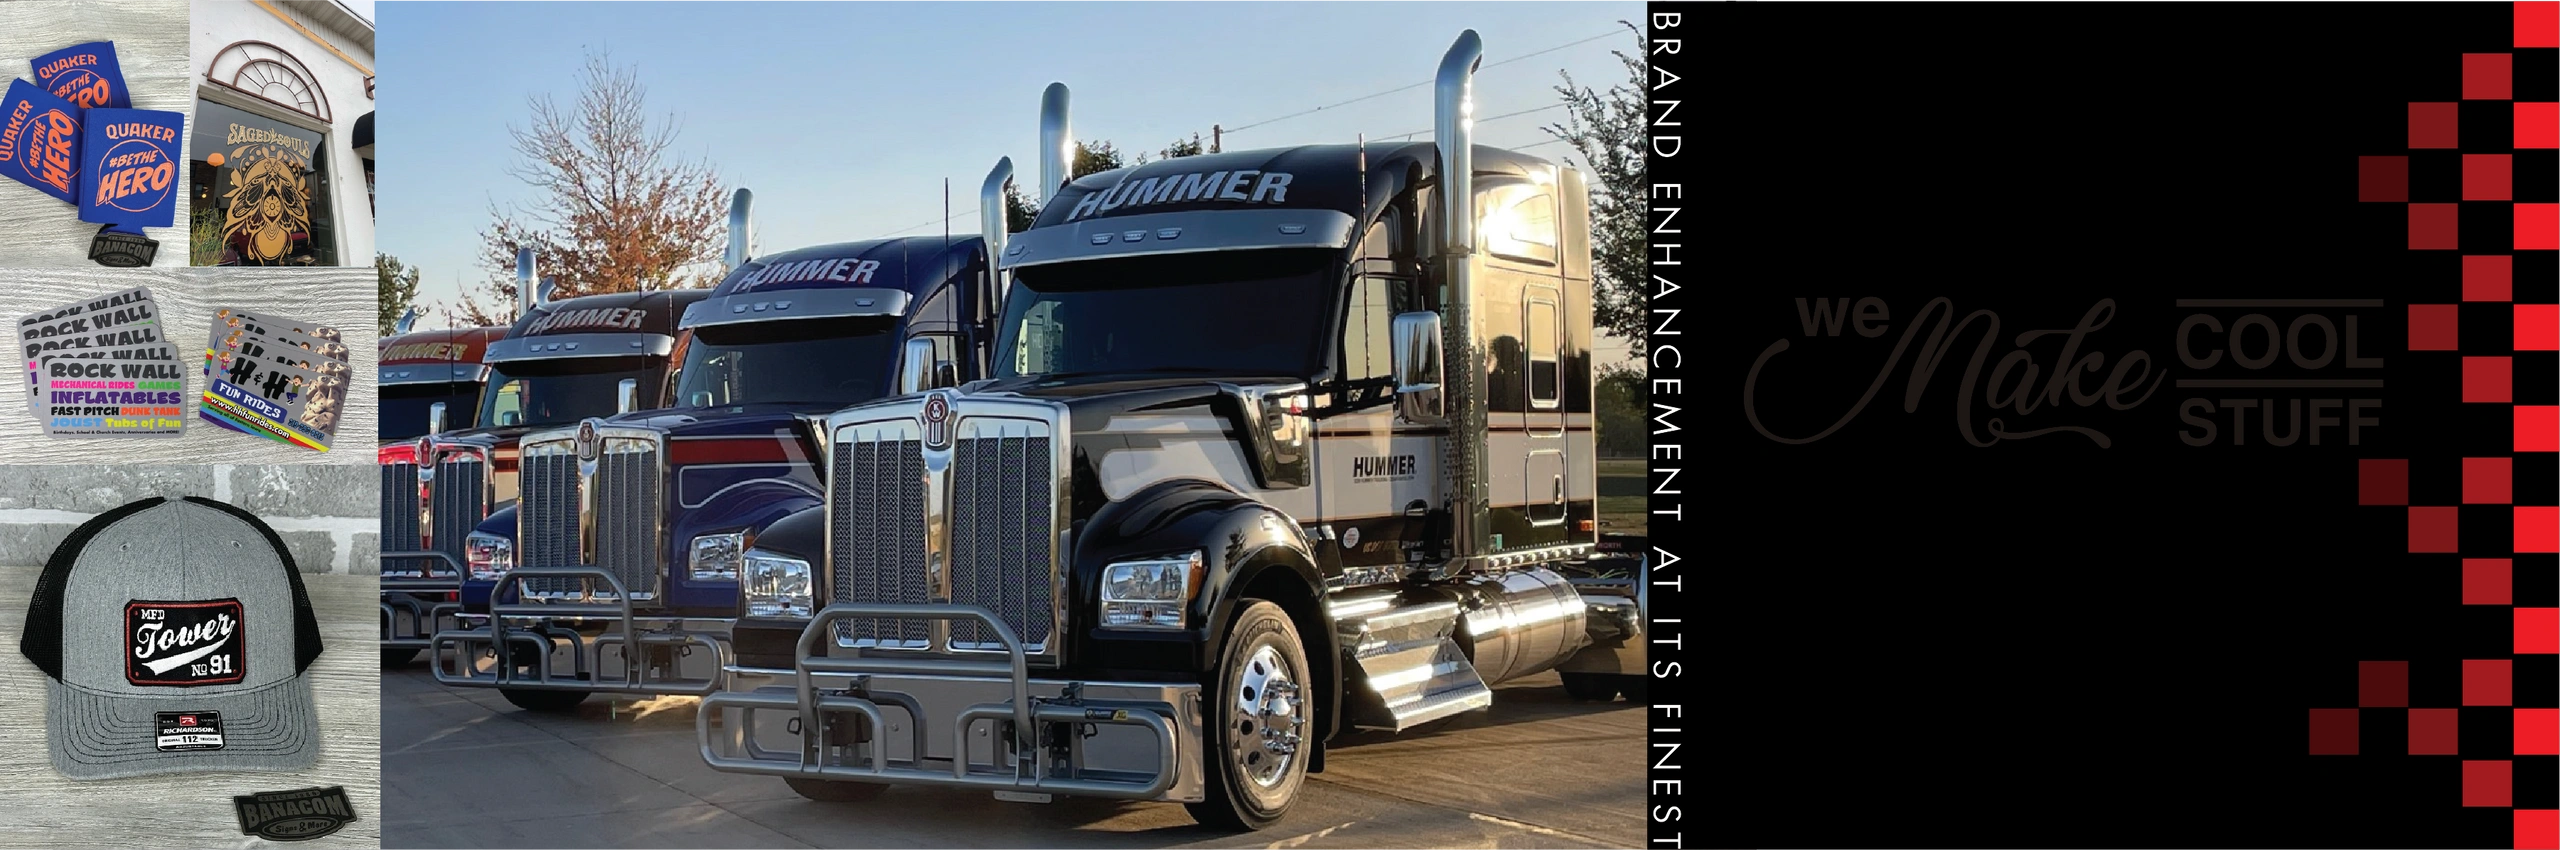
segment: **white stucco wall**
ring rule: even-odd
[[[325,167],[334,195],[330,200],[340,266],[368,266],[375,252],[375,225],[361,161],[352,148],[352,132],[356,119],[374,110],[374,101],[366,95],[365,73],[269,12],[269,6],[294,19],[366,68],[374,67],[373,55],[359,44],[344,40],[292,7],[280,3],[260,4],[238,0],[198,0],[193,4],[190,79],[199,98],[326,133],[327,153]],[[327,102],[332,122],[324,129],[316,119],[289,108],[208,83],[205,72],[221,50],[240,41],[262,41],[288,52],[312,74]]]

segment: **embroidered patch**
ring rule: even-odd
[[[243,605],[236,599],[185,602],[129,601],[126,616],[128,682],[132,684],[188,687],[241,682],[245,675],[245,619]]]

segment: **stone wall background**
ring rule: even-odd
[[[246,465],[214,464],[182,466],[125,465],[111,466],[34,465],[0,466],[0,566],[41,566],[70,531],[94,515],[135,500],[153,496],[202,496],[234,504],[262,518],[285,542],[299,570],[308,574],[378,575],[380,478],[373,465]]]

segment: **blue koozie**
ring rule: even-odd
[[[39,87],[82,108],[126,108],[130,106],[129,92],[122,78],[112,42],[102,41],[77,45],[35,58],[31,63]]]
[[[141,227],[169,227],[173,222],[183,115],[177,112],[94,107],[86,112],[80,168],[79,219],[88,222],[117,225],[116,230],[138,233]]]
[[[0,172],[67,203],[78,203],[73,192],[79,185],[81,108],[23,80],[13,79],[0,103]]]

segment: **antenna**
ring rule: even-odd
[[[1358,145],[1357,158],[1358,190],[1359,190],[1358,201],[1364,208],[1368,202],[1368,195],[1366,181],[1365,132],[1356,135]]]
[[[950,185],[947,175],[942,184],[943,217],[942,221],[943,227],[943,247],[947,250],[950,245],[949,219],[951,215],[950,208]]]

